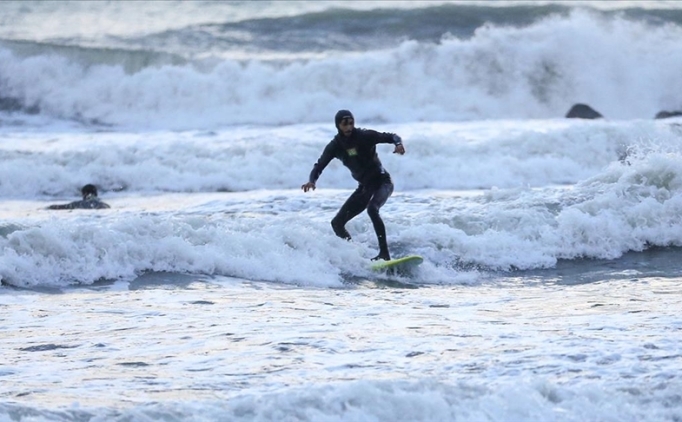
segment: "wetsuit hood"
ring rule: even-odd
[[[339,127],[339,125],[344,118],[350,118],[354,120],[354,117],[352,113],[348,110],[340,110],[336,113],[335,118],[335,125],[339,133],[341,133],[341,131]]]
[[[94,185],[90,184],[86,184],[88,185],[83,186],[81,190],[82,195],[84,200],[88,199],[89,198],[96,198],[98,195],[97,189]]]

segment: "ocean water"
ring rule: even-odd
[[[0,336],[0,421],[682,421],[682,122],[682,118],[654,119],[660,111],[682,111],[682,6],[677,2],[447,2],[267,2],[133,2],[0,2]],[[379,156],[395,182],[395,192],[382,209],[392,255],[422,254],[425,263],[407,274],[373,273],[368,266],[378,247],[368,216],[363,213],[348,224],[352,243],[335,237],[328,223],[356,185],[338,160],[329,165],[312,193],[300,191],[315,161],[334,134],[333,115],[340,108],[353,110],[358,126],[400,134],[407,154],[394,156],[390,145],[378,146]],[[80,199],[79,188],[94,182],[109,210],[49,211],[46,206]],[[588,104],[605,117],[596,121],[564,118],[575,103]]]

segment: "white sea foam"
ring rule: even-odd
[[[0,191],[4,197],[31,198],[42,195],[58,195],[69,198],[86,182],[96,183],[104,192],[206,192],[296,188],[306,181],[310,170],[326,144],[335,134],[333,123],[321,125],[298,125],[279,127],[235,127],[221,131],[155,132],[25,131],[7,129],[0,131],[0,152],[2,160]],[[540,121],[486,121],[462,123],[411,123],[370,125],[373,129],[398,133],[403,137],[408,153],[404,156],[393,155],[391,145],[379,145],[377,149],[385,167],[392,175],[398,191],[421,189],[475,189],[533,187],[561,184],[572,184],[593,176],[631,150],[664,150],[679,153],[681,140],[678,127],[666,121],[578,121],[565,119]],[[353,188],[354,184],[341,164],[334,162],[326,169],[318,186],[328,188]],[[359,124],[363,126],[361,113],[357,113]]]
[[[112,209],[94,214],[90,211],[59,212],[40,210],[37,203],[17,202],[4,205],[7,224],[3,229],[0,275],[5,282],[22,286],[49,285],[58,287],[78,283],[90,284],[100,279],[131,280],[148,270],[227,276],[313,286],[342,286],[349,276],[369,276],[366,259],[373,256],[377,243],[368,218],[363,215],[347,225],[356,242],[345,242],[333,236],[328,222],[348,194],[347,190],[321,190],[307,195],[297,190],[215,194],[180,194],[136,197],[122,196],[111,200]],[[383,209],[394,254],[419,253],[427,259],[422,280],[428,283],[469,283],[466,273],[457,273],[473,265],[488,270],[552,268],[559,259],[595,258],[615,259],[630,251],[641,251],[652,246],[682,246],[682,232],[679,217],[682,213],[679,155],[653,154],[646,159],[614,164],[601,174],[571,187],[531,189],[494,189],[471,195],[434,191],[398,192]]]
[[[679,41],[682,29],[671,24],[657,27],[618,18],[607,20],[588,12],[575,11],[568,17],[551,17],[525,28],[481,27],[471,39],[445,38],[437,44],[409,41],[389,50],[335,55],[314,60],[275,64],[255,59],[244,62],[226,59],[205,70],[192,65],[149,67],[127,75],[122,66],[85,65],[58,55],[16,56],[6,49],[0,49],[0,66],[5,96],[18,99],[27,107],[36,107],[47,116],[139,128],[212,128],[237,124],[270,124],[315,123],[329,121],[330,109],[351,108],[367,121],[381,122],[549,118],[562,117],[574,103],[587,103],[611,119],[652,118],[661,110],[678,110],[682,105],[676,95],[682,88],[678,72],[682,59]]]
[[[272,128],[237,127],[220,132],[26,132],[4,131],[2,189],[17,200],[3,202],[2,279],[12,284],[65,286],[74,283],[91,284],[101,279],[130,280],[149,270],[227,276],[315,286],[342,285],[349,277],[367,275],[365,260],[375,254],[376,239],[365,215],[348,224],[356,243],[349,244],[334,237],[328,222],[354,186],[344,167],[334,162],[319,179],[317,191],[306,194],[298,190],[333,131],[328,125],[300,125]],[[431,283],[469,283],[466,267],[477,266],[485,270],[552,268],[559,259],[594,258],[611,259],[652,246],[682,246],[679,220],[682,194],[679,184],[680,137],[674,123],[660,121],[600,122],[553,120],[379,125],[379,130],[394,130],[403,136],[408,153],[402,157],[390,153],[392,147],[379,145],[380,154],[396,183],[396,192],[383,209],[394,254],[419,253],[427,257],[423,279]],[[75,200],[78,188],[87,181],[101,186],[103,199],[113,207],[100,213],[45,211],[48,202]]]

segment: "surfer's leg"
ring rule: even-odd
[[[368,191],[363,187],[358,187],[346,201],[331,222],[332,228],[337,236],[347,240],[351,240],[351,236],[345,228],[345,224],[360,213],[366,208],[372,193]]]
[[[390,182],[386,182],[379,186],[371,198],[367,207],[367,211],[372,223],[378,240],[379,248],[379,255],[373,259],[375,260],[379,259],[390,260],[390,255],[387,244],[386,233],[385,226],[379,212],[380,209],[391,195],[395,186]]]

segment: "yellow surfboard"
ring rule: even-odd
[[[406,269],[418,266],[420,264],[423,262],[423,258],[418,255],[411,255],[400,258],[390,260],[386,261],[379,261],[372,263],[371,268],[374,271],[383,271],[391,269]]]

